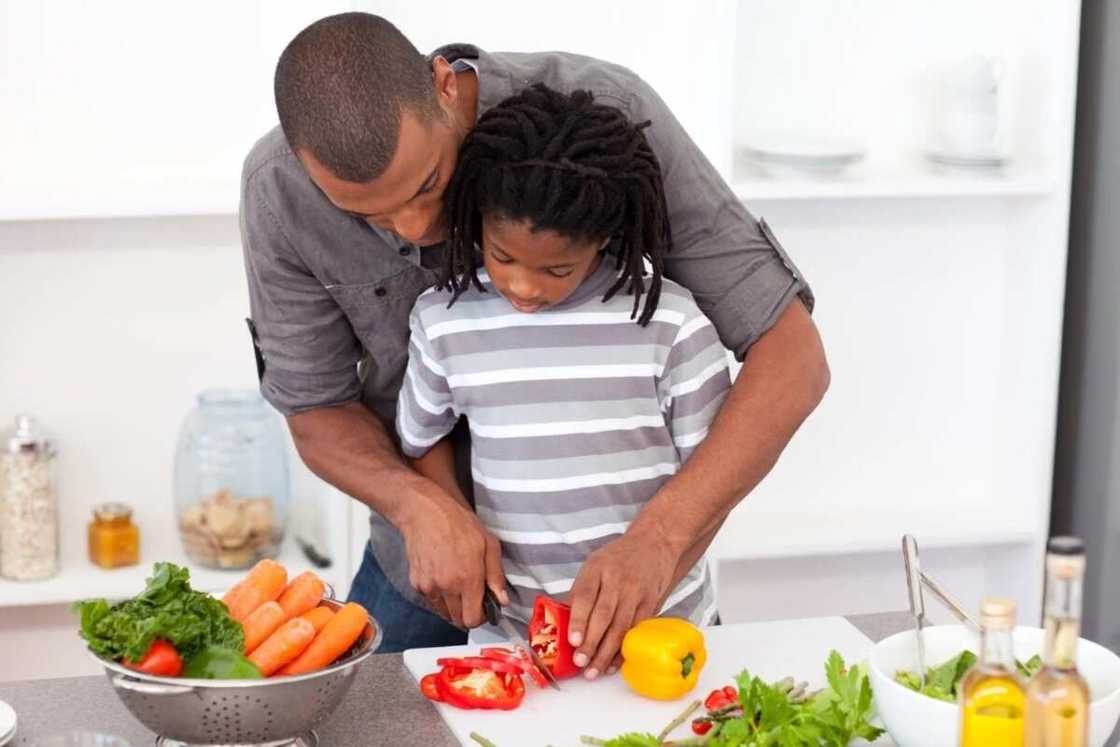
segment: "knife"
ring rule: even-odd
[[[527,643],[507,617],[493,592],[487,587],[484,594],[483,605],[483,612],[488,623],[498,627],[510,640],[514,646],[527,652],[533,663],[541,672],[552,688],[559,691],[561,689],[551,671],[532,647]]]

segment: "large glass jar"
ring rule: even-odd
[[[196,407],[187,415],[179,435],[174,471],[175,505],[180,535],[186,555],[197,564],[211,568],[248,568],[264,557],[276,557],[282,538],[289,505],[289,476],[286,434],[278,414],[253,390],[212,389],[199,394]]]
[[[21,414],[16,419],[14,428],[0,436],[0,577],[23,581],[44,579],[55,575],[59,568],[59,519],[55,472],[56,451],[51,442],[46,439],[30,416]]]

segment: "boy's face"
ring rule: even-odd
[[[607,240],[579,241],[545,229],[534,231],[531,223],[484,215],[482,233],[484,266],[497,290],[520,312],[531,313],[560,303],[570,296],[589,274],[597,268],[601,250],[606,246]]]

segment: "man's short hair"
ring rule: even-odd
[[[338,178],[363,184],[380,176],[387,168],[396,149],[402,112],[407,108],[426,122],[439,112],[430,63],[392,23],[373,14],[350,12],[321,18],[303,30],[289,43],[281,55],[275,71],[274,92],[281,127],[292,150],[308,152]]]

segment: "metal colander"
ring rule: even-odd
[[[380,627],[372,618],[350,652],[337,663],[325,669],[304,675],[275,677],[256,680],[215,680],[159,677],[139,673],[97,656],[123,704],[144,725],[160,736],[193,745],[283,745],[305,735],[334,711],[352,683],[361,663],[377,649],[383,639]],[[325,598],[320,604],[336,610],[342,606],[340,602]]]

